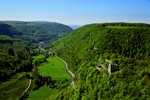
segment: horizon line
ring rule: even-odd
[[[78,25],[76,26],[82,26],[92,24],[96,24],[109,23],[134,23],[137,24],[135,23],[139,24],[137,23],[144,24],[150,24],[149,22],[138,22],[132,21],[134,22],[128,21],[110,21],[98,22],[94,22],[82,24],[69,24],[61,22],[57,21],[59,22],[55,21],[41,20],[0,20],[0,22],[4,21],[17,22],[44,22],[57,23],[67,25],[76,25],[74,26]]]

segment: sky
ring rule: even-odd
[[[69,25],[81,25],[93,23],[114,22],[129,22],[146,23],[150,23],[150,0],[0,0],[0,20],[29,21],[42,21],[57,22]]]

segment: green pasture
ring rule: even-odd
[[[30,94],[28,98],[26,99],[29,100],[54,100],[55,97],[59,91],[55,89],[52,89],[47,86],[42,86],[44,87],[41,87],[37,90],[30,92]]]
[[[49,57],[47,60],[47,62],[43,63],[38,67],[39,73],[39,74],[44,76],[48,76],[52,77],[52,79],[56,80],[71,79],[70,75],[66,72],[65,65],[61,60],[56,57]]]
[[[52,77],[53,81],[54,80],[60,81],[66,79],[71,79],[70,75],[66,72],[65,65],[61,60],[56,57],[50,57],[48,58],[47,58],[46,62],[42,63],[38,66],[36,66],[38,69],[40,75],[44,76],[48,76]],[[52,89],[47,86],[43,86],[38,89],[39,90],[31,91],[29,94],[29,98],[28,96],[27,100],[55,100],[55,98],[59,91],[58,89]],[[41,59],[44,57],[41,55],[37,56],[34,56],[35,61],[37,59]]]

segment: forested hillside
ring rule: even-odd
[[[20,33],[14,28],[9,25],[5,24],[0,24],[0,35],[6,35],[10,36],[17,35],[21,35],[21,33]]]
[[[88,100],[95,100],[99,99],[100,100],[110,100],[115,99],[113,100],[128,99],[132,100],[139,99],[144,100],[150,98],[149,94],[150,86],[150,80],[149,82],[150,76],[150,24],[124,23],[105,23],[103,24],[93,24],[84,26],[74,31],[70,34],[62,39],[56,41],[53,45],[56,52],[58,52],[58,55],[64,58],[69,65],[70,69],[76,73],[75,79],[76,83],[75,89],[69,86],[58,95],[57,99],[61,99],[81,100],[79,99]],[[111,70],[111,74],[108,66],[112,65],[116,70]]]
[[[29,41],[26,41],[20,38],[16,38],[22,34],[19,32],[14,28],[8,25],[4,24],[0,24],[0,82],[8,80],[9,78],[17,73],[25,71],[31,71],[32,67],[32,57],[30,55],[29,50],[30,50],[28,46],[29,46]]]
[[[40,21],[30,22],[14,21],[0,21],[0,23],[5,24],[7,24],[15,28],[16,28],[16,30],[22,33],[22,37],[26,39],[32,39],[36,41],[52,41],[56,39],[60,38],[64,36],[73,30],[68,26],[62,24],[51,22],[44,22]]]

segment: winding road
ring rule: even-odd
[[[16,100],[21,100],[21,99],[29,89],[32,83],[32,80],[30,78],[28,86],[23,92],[21,96],[17,98],[19,99]],[[31,75],[30,76],[31,78]]]
[[[68,68],[68,64],[61,58],[57,56],[56,57],[62,61],[65,65],[66,69],[67,72],[71,75],[72,79],[71,85],[74,87],[75,85],[75,80],[74,82],[75,74]]]
[[[28,86],[24,92],[24,94],[28,91],[31,85],[32,81],[31,78],[28,85]]]
[[[28,91],[31,86],[32,82],[32,78],[31,80],[30,78],[28,86],[23,93],[23,95]],[[33,73],[35,70],[35,65],[32,71]],[[32,77],[32,75],[29,76]]]

